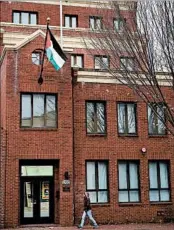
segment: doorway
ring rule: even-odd
[[[20,191],[21,195],[20,216],[21,224],[34,224],[49,223],[53,223],[54,221],[54,183],[53,170],[53,166],[22,166],[21,169],[21,178]]]

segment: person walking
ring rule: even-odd
[[[91,207],[90,202],[89,193],[87,192],[85,192],[84,197],[84,210],[82,216],[80,226],[79,224],[78,228],[81,229],[83,228],[86,216],[88,216],[90,220],[93,224],[94,228],[98,228],[98,226],[95,220],[92,215]]]

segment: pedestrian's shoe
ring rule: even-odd
[[[92,228],[96,229],[100,226],[96,225]]]
[[[81,229],[83,228],[79,225],[78,228]]]

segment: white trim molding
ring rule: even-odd
[[[116,77],[112,76],[109,72],[105,71],[91,71],[93,70],[86,71],[80,70],[79,72],[78,70],[77,81],[77,82],[88,83],[95,83],[112,84],[128,84],[124,81],[124,77],[121,76],[121,72],[118,72],[118,76]],[[172,87],[172,77],[170,74],[166,73],[158,73],[157,76],[158,82],[159,80],[159,85],[162,86]],[[141,85],[141,84],[137,79],[137,84]],[[145,78],[145,75],[141,77]],[[118,80],[119,78],[120,80],[120,81]],[[117,73],[116,71],[115,74]],[[121,83],[122,82],[124,83]],[[147,83],[148,85],[148,82]]]
[[[109,8],[108,3],[115,0],[62,0],[62,5],[65,6],[85,7],[89,7],[96,8],[100,7],[101,8],[103,3],[103,6],[104,8],[106,4]],[[43,4],[56,5],[60,5],[59,0],[11,0],[7,2],[10,4],[13,2],[30,3]],[[127,0],[125,5],[125,0],[119,0],[120,9],[123,10],[129,10],[134,8],[132,3],[131,2],[133,0]],[[6,0],[0,0],[6,2],[8,1]],[[130,1],[130,4],[128,6],[128,2]]]

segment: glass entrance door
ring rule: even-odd
[[[21,223],[24,224],[29,224],[48,223],[52,223],[54,220],[54,205],[53,200],[54,196],[53,183],[53,178],[49,177],[34,177],[36,178],[30,177],[22,177],[21,180]]]

